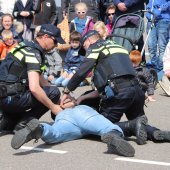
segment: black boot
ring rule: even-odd
[[[117,154],[121,156],[132,157],[134,156],[135,152],[134,148],[126,141],[123,138],[123,134],[118,131],[114,130],[112,131],[102,135],[101,138],[102,141],[106,143],[107,143],[108,149],[107,153],[112,153]]]
[[[124,122],[121,122],[117,123],[123,131],[125,136],[127,137],[132,136],[136,136],[137,139],[136,140],[137,144],[142,145],[146,143],[147,139],[147,134],[146,130],[147,118],[144,114],[143,116],[137,117],[136,119]]]
[[[154,130],[152,137],[153,135],[153,141],[158,142],[170,142],[170,131],[155,130],[155,132]]]
[[[12,139],[11,144],[12,148],[17,149],[18,149],[24,144],[28,142],[33,139],[39,140],[37,139],[41,138],[43,132],[43,128],[40,125],[39,121],[37,119],[33,119],[31,120],[26,124],[25,128],[21,129],[17,131],[15,131],[15,134]]]

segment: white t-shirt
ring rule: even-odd
[[[21,0],[23,4],[24,8],[26,6],[27,0]]]
[[[0,0],[0,11],[4,13],[5,15],[5,13],[9,13],[12,14],[14,6],[14,5],[17,0]]]

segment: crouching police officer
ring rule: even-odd
[[[122,47],[108,40],[104,40],[100,38],[99,34],[94,30],[89,32],[82,38],[83,45],[87,52],[87,56],[80,68],[75,74],[69,82],[67,86],[63,92],[64,94],[61,100],[61,105],[70,97],[69,93],[74,90],[92,69],[94,69],[93,82],[99,93],[101,98],[100,108],[99,112],[102,114],[112,122],[119,122],[124,112],[129,121],[134,119],[134,121],[124,122],[126,123],[120,123],[120,126],[124,132],[127,130],[133,135],[137,136],[138,140],[138,144],[144,144],[147,139],[147,135],[145,127],[148,119],[144,115],[144,111],[143,109],[145,98],[144,92],[141,90],[138,82],[135,77],[135,71],[133,67],[129,58],[128,52]]]
[[[61,37],[59,29],[54,26],[50,24],[43,24],[35,40],[30,42],[22,42],[17,46],[9,52],[5,60],[1,62],[0,69],[1,74],[0,79],[0,107],[3,111],[3,115],[0,121],[0,131],[5,130],[13,130],[14,126],[19,122],[16,129],[24,127],[24,122],[28,121],[33,118],[37,118],[38,119],[49,110],[53,113],[57,113],[60,108],[56,103],[57,103],[60,97],[60,93],[58,87],[49,86],[48,82],[43,79],[42,73],[45,63],[44,53],[54,48],[57,43],[64,43],[64,41]]]

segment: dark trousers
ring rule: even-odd
[[[132,120],[136,118],[145,114],[144,111],[144,107],[145,97],[144,93],[140,88],[139,86],[134,86],[136,87],[130,87],[119,90],[119,93],[112,98],[110,98],[106,100],[101,100],[99,97],[95,99],[88,99],[84,100],[81,104],[87,105],[94,108],[95,109],[105,116],[108,119],[112,122],[118,125],[123,131],[126,137],[127,136],[132,136],[133,134],[128,131],[126,131],[126,122],[119,122],[124,113],[125,113],[126,116],[128,120]],[[150,140],[154,141],[153,134],[153,132],[156,130],[160,130],[155,127],[148,125],[146,127],[148,138],[148,140]],[[92,91],[87,91],[87,92],[82,95],[90,93]],[[102,101],[101,103],[100,105],[100,101]]]
[[[38,119],[48,111],[49,109],[37,100],[28,89],[26,92],[21,94],[17,94],[13,96],[9,96],[0,100],[0,108],[2,109],[4,116],[8,117],[12,122],[14,124],[19,123],[17,122],[28,120],[33,117]],[[59,100],[60,96],[60,92],[58,88],[54,86],[47,86],[43,88],[43,89],[48,97],[55,103],[57,103]]]
[[[139,116],[145,115],[144,110],[145,95],[144,93],[138,85],[129,87],[119,89],[118,93],[114,96],[107,99],[101,101],[100,108],[100,113],[110,120],[110,121],[114,123],[119,122],[124,113],[125,113],[126,116],[128,120],[132,120]]]

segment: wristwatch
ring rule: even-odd
[[[63,94],[69,94],[70,92],[70,91],[66,86],[63,91]]]

